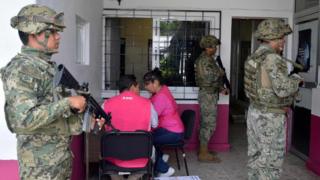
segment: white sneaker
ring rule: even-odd
[[[168,177],[172,176],[175,172],[174,168],[170,167],[169,167],[168,171],[165,173],[158,173],[158,177]]]
[[[164,162],[166,162],[167,163],[169,159],[170,155],[168,154],[163,154],[162,158]]]

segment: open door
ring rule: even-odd
[[[250,54],[256,50],[259,44],[252,34],[256,30],[257,26],[263,19],[241,19],[237,18],[232,20],[232,32],[231,55],[231,95],[230,99],[231,117],[231,121],[234,122],[245,123],[245,113],[249,103],[244,91],[244,63],[246,59]]]

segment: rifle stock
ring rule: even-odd
[[[94,115],[94,118],[100,119],[103,118],[105,119],[105,123],[113,129],[115,129],[114,128],[111,123],[111,113],[105,113],[103,109],[101,107],[91,95],[90,95],[88,87],[88,83],[83,83],[85,84],[81,85],[79,83],[66,68],[61,63],[58,67],[57,72],[55,75],[54,81],[54,85],[57,86],[61,86],[68,89],[72,89],[80,95],[84,96],[86,99],[87,105],[86,109],[84,113],[82,130],[86,132],[90,132],[91,117]],[[95,125],[93,131],[96,135],[99,132],[100,128],[97,122]]]

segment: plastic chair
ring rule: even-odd
[[[161,145],[160,147],[163,148],[173,148],[175,151],[176,159],[178,168],[180,171],[180,164],[178,154],[178,150],[179,148],[182,153],[182,156],[184,161],[186,173],[188,177],[189,176],[189,172],[186,158],[186,154],[184,148],[187,141],[191,138],[194,126],[195,118],[195,112],[192,110],[184,110],[182,114],[181,115],[181,119],[183,122],[185,130],[184,135],[184,139],[176,143],[166,144]]]
[[[105,175],[123,175],[142,174],[147,175],[148,179],[152,178],[153,174],[152,162],[151,158],[152,154],[152,148],[153,144],[152,139],[152,133],[144,131],[126,132],[121,131],[115,132],[106,132],[102,135],[101,140],[101,159],[99,167],[99,180]],[[120,167],[106,160],[106,158],[113,158],[121,160],[131,160],[141,158],[147,158],[148,161],[145,167],[137,168],[128,168]]]

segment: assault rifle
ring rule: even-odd
[[[304,71],[305,67],[301,64],[288,59],[283,57],[285,61],[292,64],[293,68],[293,69],[289,74],[289,76],[294,76],[294,74],[297,74]],[[305,85],[304,81],[303,83],[302,81],[299,85],[299,87],[301,87]],[[300,76],[297,77],[301,78]],[[303,80],[302,78],[301,80]]]
[[[229,89],[230,92],[231,90],[230,83],[226,75],[226,73],[224,73],[223,80],[223,84],[227,87],[225,88]],[[220,68],[225,72],[225,69],[221,60],[221,57],[219,56],[217,56],[216,61],[217,61]]]
[[[293,68],[294,69],[290,72],[290,76],[291,75],[295,73],[298,73],[304,71],[305,67],[297,61],[298,62],[295,62],[291,60],[284,58],[286,62],[288,62],[292,64]]]
[[[111,123],[111,113],[105,113],[103,109],[101,107],[91,95],[90,95],[88,87],[88,83],[84,83],[81,86],[78,82],[65,67],[61,64],[58,66],[58,70],[56,74],[55,73],[54,84],[56,86],[61,86],[68,89],[73,89],[77,94],[81,95],[86,98],[87,105],[83,118],[83,123],[82,130],[86,132],[90,132],[90,125],[92,114],[95,118],[99,119],[104,118],[105,120],[105,124],[106,124],[113,129],[115,129],[114,128]],[[98,123],[95,123],[95,125],[93,131],[96,135],[98,133],[100,129]],[[76,108],[73,111],[77,112]]]

